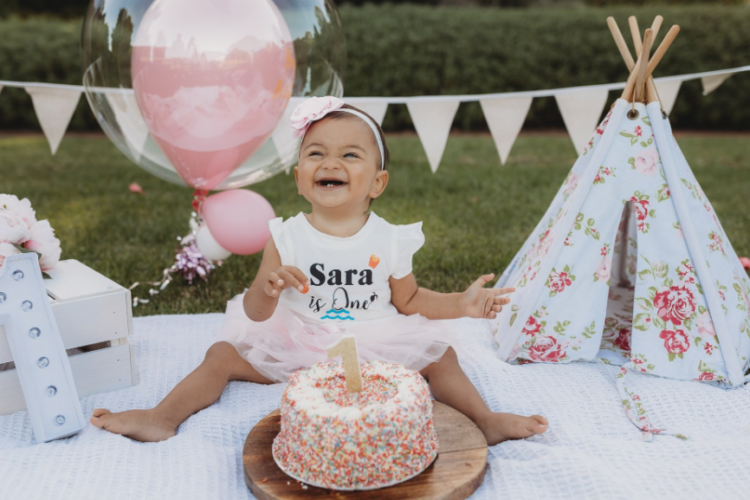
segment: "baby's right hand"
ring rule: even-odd
[[[274,272],[269,273],[264,289],[265,293],[271,297],[278,297],[283,289],[293,287],[302,293],[307,293],[309,290],[309,281],[307,277],[299,268],[292,266],[281,266]]]

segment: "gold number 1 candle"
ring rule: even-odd
[[[355,337],[352,335],[348,334],[343,336],[339,341],[329,346],[327,350],[328,357],[331,358],[341,355],[343,362],[343,366],[347,389],[348,392],[362,392],[362,381]]]

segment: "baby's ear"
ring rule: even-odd
[[[294,167],[294,174],[295,182],[298,188],[298,194],[302,194],[300,193],[299,192],[299,185],[298,180],[299,174],[298,170],[299,166],[298,165]]]
[[[373,186],[369,194],[371,198],[375,199],[379,197],[385,189],[387,185],[389,179],[389,175],[388,171],[381,170],[377,174],[373,184]]]

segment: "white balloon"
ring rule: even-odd
[[[207,225],[203,224],[198,231],[196,237],[196,242],[199,250],[208,260],[223,260],[232,255],[229,251],[223,248],[213,237]]]

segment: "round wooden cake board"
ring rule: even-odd
[[[243,449],[243,460],[246,482],[252,493],[260,500],[279,500],[320,498],[373,499],[430,499],[461,500],[471,495],[483,481],[487,456],[487,445],[483,434],[469,418],[454,409],[435,401],[433,405],[433,417],[439,441],[438,457],[424,472],[405,482],[381,489],[365,491],[337,491],[303,484],[285,474],[276,464],[272,455],[272,442],[280,430],[280,412],[276,410],[262,419],[249,433]]]

